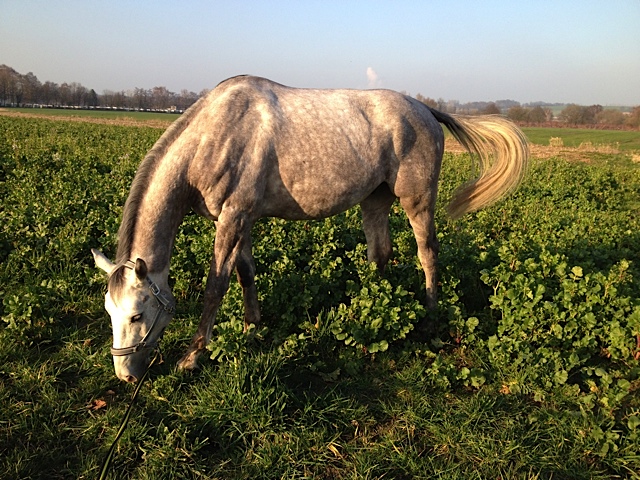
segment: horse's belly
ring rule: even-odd
[[[329,217],[345,211],[363,200],[383,181],[370,178],[360,178],[361,182],[357,182],[350,178],[327,178],[309,177],[301,181],[292,182],[288,185],[284,183],[282,179],[267,186],[261,208],[262,216],[271,216],[294,220],[317,219]],[[344,177],[348,177],[345,171]]]

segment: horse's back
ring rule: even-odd
[[[223,81],[206,97],[206,104],[199,113],[201,120],[199,129],[216,147],[201,149],[214,157],[206,160],[213,171],[223,166],[244,172],[236,181],[245,198],[252,195],[259,199],[260,215],[277,216],[288,218],[319,218],[335,214],[363,200],[381,184],[387,182],[393,192],[397,181],[406,189],[408,182],[401,177],[414,178],[424,183],[433,177],[434,166],[439,171],[438,150],[441,157],[442,130],[427,107],[404,95],[388,90],[332,90],[291,88],[260,77],[240,76]],[[220,179],[224,175],[216,174],[209,178]],[[225,201],[221,197],[216,203]]]
[[[285,134],[292,129],[305,131],[303,137],[318,138],[321,134],[333,135],[348,134],[354,140],[352,134],[370,131],[379,134],[381,138],[397,129],[405,127],[409,124],[415,129],[422,129],[422,123],[431,129],[435,126],[435,130],[428,133],[437,134],[441,129],[427,106],[403,94],[389,90],[315,89],[289,87],[264,78],[246,75],[241,75],[222,81],[210,94],[209,109],[218,113],[229,112],[248,114],[251,109],[262,121],[268,117],[282,129],[279,133]]]

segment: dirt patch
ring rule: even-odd
[[[159,128],[166,129],[175,119],[160,120],[156,119],[150,120],[139,120],[132,117],[103,118],[79,115],[56,115],[33,113],[27,113],[14,111],[0,108],[0,115],[7,116],[25,118],[35,118],[60,121],[83,122],[87,123],[126,126]]]

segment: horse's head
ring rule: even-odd
[[[96,265],[109,275],[108,290],[105,296],[105,307],[111,318],[113,334],[113,345],[111,349],[116,374],[122,381],[135,382],[142,377],[149,363],[150,353],[156,348],[164,330],[173,316],[175,303],[172,295],[168,288],[163,290],[150,278],[146,264],[142,258],[116,265],[99,251],[92,250]]]

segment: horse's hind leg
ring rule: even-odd
[[[383,183],[361,203],[363,222],[363,228],[367,243],[367,250],[368,262],[375,262],[380,272],[383,272],[385,267],[393,252],[389,228],[389,215],[390,209],[396,197],[390,190],[387,184]]]
[[[437,275],[436,268],[439,245],[436,236],[434,222],[435,198],[435,194],[427,193],[410,197],[401,197],[400,202],[406,212],[412,226],[417,243],[418,249],[418,255],[425,274],[426,282],[427,307],[434,310],[437,305]]]
[[[250,238],[244,243],[242,251],[238,259],[236,270],[238,281],[242,287],[245,310],[245,332],[251,324],[257,324],[260,320],[260,312],[255,281],[255,263],[252,254],[251,240]]]
[[[203,311],[200,324],[186,353],[178,363],[179,368],[189,370],[196,368],[199,355],[204,351],[211,338],[213,327],[218,309],[229,286],[230,277],[240,258],[247,242],[250,244],[250,232],[251,226],[244,215],[230,213],[223,210],[218,219],[216,235],[214,246],[214,254],[212,259],[205,289]]]

